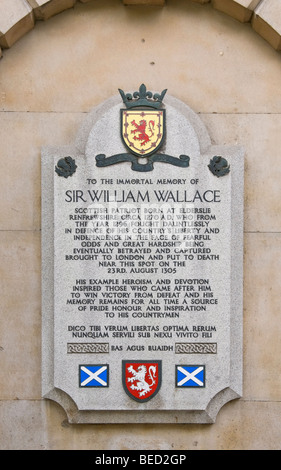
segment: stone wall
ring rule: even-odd
[[[3,48],[9,48],[19,39],[31,30],[39,20],[46,20],[55,15],[65,10],[73,7],[77,3],[87,3],[93,0],[1,0],[0,7],[0,46]],[[242,22],[250,22],[253,29],[267,41],[277,50],[281,50],[281,5],[279,0],[190,0],[200,4],[210,4],[216,9],[225,13]],[[162,7],[166,5],[166,0],[121,0],[125,6],[131,5],[146,6],[155,6]]]
[[[74,0],[0,0],[0,44],[3,56],[0,62],[0,127],[1,193],[0,244],[1,258],[0,275],[2,292],[0,344],[1,369],[0,376],[0,449],[7,449],[234,449],[280,449],[281,387],[279,373],[280,341],[279,301],[281,282],[279,259],[281,246],[280,171],[278,163],[281,141],[280,53],[281,13],[279,0],[250,1],[218,0],[193,2],[188,0],[146,1],[95,0],[79,2]],[[167,88],[169,94],[183,101],[199,114],[206,126],[214,144],[243,145],[246,153],[245,181],[244,316],[244,397],[223,406],[214,425],[69,425],[61,407],[53,402],[41,399],[41,361],[40,152],[43,145],[63,146],[72,142],[81,124],[90,110],[117,92],[119,87],[132,92],[144,81],[150,89],[161,90]]]

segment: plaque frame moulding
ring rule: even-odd
[[[242,330],[243,316],[243,191],[244,169],[244,152],[242,148],[237,146],[224,146],[212,145],[209,134],[199,116],[184,103],[173,97],[166,95],[165,104],[185,118],[190,124],[198,140],[200,152],[199,158],[208,166],[212,157],[216,155],[229,156],[231,163],[231,192],[230,197],[231,203],[231,225],[230,258],[231,269],[230,290],[231,302],[229,322],[230,337],[229,341],[230,357],[228,384],[225,388],[215,392],[204,409],[189,409],[188,402],[180,409],[153,409],[143,404],[134,404],[134,409],[104,409],[100,410],[84,409],[79,409],[73,398],[65,391],[55,386],[54,368],[54,341],[56,322],[54,317],[55,305],[55,287],[54,282],[55,268],[54,221],[56,216],[54,205],[54,179],[58,176],[55,171],[54,165],[60,158],[71,157],[77,168],[82,160],[89,162],[90,135],[94,125],[102,119],[104,115],[117,107],[121,108],[120,96],[113,97],[92,110],[87,116],[76,138],[72,144],[64,147],[53,147],[47,146],[42,149],[42,394],[43,398],[53,400],[62,406],[70,423],[192,423],[209,424],[215,422],[217,414],[226,402],[242,397],[242,379],[243,369],[242,346],[243,334]],[[130,165],[129,161],[118,165]],[[155,165],[165,165],[165,163],[155,163]],[[215,181],[218,177],[212,175]],[[191,161],[194,156],[190,155]],[[71,168],[74,172],[76,167]]]

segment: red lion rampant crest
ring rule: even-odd
[[[146,120],[142,119],[138,125],[134,120],[130,123],[136,128],[130,131],[132,132],[130,133],[134,134],[138,133],[138,135],[134,135],[134,140],[138,140],[141,141],[141,146],[145,145],[146,143],[150,141],[150,138],[154,135],[154,131],[155,121],[151,120],[149,121],[148,126],[148,132],[150,133],[150,137],[146,132],[146,130],[147,124]]]

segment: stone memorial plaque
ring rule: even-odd
[[[243,247],[243,150],[237,146],[214,146],[201,120],[187,105],[169,95],[165,89],[162,93],[149,93],[142,84],[138,92],[131,95],[122,91],[89,113],[76,139],[68,147],[47,147],[42,150],[42,250],[43,318],[42,322],[43,350],[42,378],[43,396],[56,401],[65,409],[70,423],[212,423],[225,403],[242,395],[242,273]]]

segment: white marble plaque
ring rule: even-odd
[[[218,412],[225,403],[242,395],[242,313],[243,207],[243,150],[239,147],[211,145],[210,137],[200,119],[188,106],[164,93],[156,97],[157,109],[151,96],[149,103],[127,100],[122,90],[119,95],[104,103],[90,113],[72,146],[60,148],[47,147],[42,150],[42,211],[43,357],[42,372],[43,396],[61,403],[72,423],[214,423]]]

